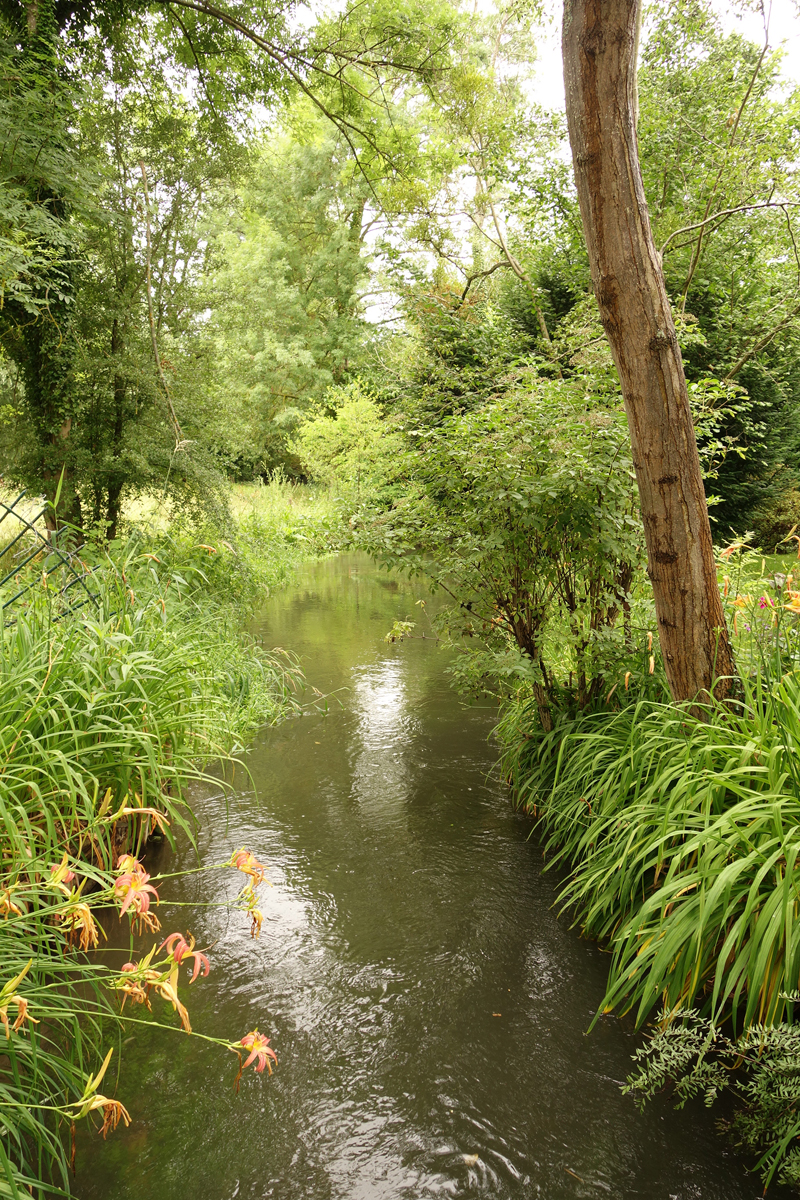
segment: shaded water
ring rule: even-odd
[[[395,619],[414,618],[422,585],[388,579],[365,559],[344,557],[309,568],[301,585],[272,599],[263,616],[263,637],[300,653],[310,682],[342,700],[326,715],[307,716],[259,736],[248,758],[259,799],[245,786],[226,808],[218,795],[198,798],[201,861],[219,863],[244,844],[270,867],[262,938],[252,942],[245,916],[214,905],[235,893],[242,878],[229,870],[176,879],[163,888],[160,915],[165,929],[191,929],[201,945],[211,944],[212,975],[185,990],[195,1030],[236,1039],[256,1025],[272,1037],[280,1062],[272,1079],[245,1073],[238,1098],[232,1091],[235,1057],[178,1033],[144,1031],[127,1049],[119,1094],[134,1118],[129,1130],[80,1141],[76,1187],[81,1200],[230,1200],[234,1197],[324,1200],[413,1200],[438,1197],[755,1200],[762,1190],[713,1130],[713,1119],[701,1106],[682,1114],[657,1101],[642,1116],[620,1090],[635,1040],[627,1027],[611,1017],[584,1035],[603,992],[608,959],[551,910],[557,882],[545,873],[529,820],[511,810],[505,786],[489,775],[495,754],[487,739],[495,714],[489,709],[463,709],[447,684],[444,655],[431,640],[388,646],[381,640]],[[196,859],[187,847],[158,864],[166,870],[191,869]]]

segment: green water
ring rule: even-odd
[[[118,1095],[130,1109],[133,1124],[102,1142],[96,1134],[79,1140],[76,1187],[81,1200],[224,1200],[271,1197],[281,1200],[419,1200],[437,1197],[755,1200],[762,1188],[714,1132],[713,1118],[701,1105],[680,1114],[658,1101],[642,1116],[619,1089],[636,1039],[627,1025],[609,1017],[587,1038],[585,1031],[602,996],[608,960],[552,912],[557,880],[542,872],[542,856],[526,818],[512,812],[506,788],[491,771],[493,710],[463,708],[448,687],[445,656],[429,639],[388,646],[381,639],[395,619],[420,617],[421,584],[390,580],[364,559],[342,557],[308,569],[302,584],[270,601],[259,629],[265,641],[297,651],[311,683],[338,698],[327,715],[306,716],[258,736],[247,759],[259,796],[244,781],[227,808],[218,793],[196,797],[201,860],[219,863],[244,844],[270,867],[262,938],[253,942],[244,916],[214,905],[236,892],[240,878],[232,870],[174,879],[163,888],[160,914],[165,930],[189,928],[210,951],[212,974],[184,990],[196,1031],[237,1039],[256,1025],[271,1036],[280,1063],[272,1078],[247,1072],[235,1096],[236,1058],[178,1033],[144,1031],[128,1046]],[[187,846],[161,855],[154,867],[176,871],[195,865]]]

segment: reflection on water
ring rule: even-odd
[[[132,1112],[133,1124],[104,1143],[94,1136],[79,1143],[77,1189],[81,1200],[228,1200],[233,1197],[324,1200],[420,1200],[440,1197],[755,1200],[761,1188],[713,1131],[712,1118],[701,1107],[681,1114],[656,1103],[642,1117],[619,1089],[635,1039],[621,1022],[608,1018],[588,1037],[584,1034],[604,989],[605,956],[553,915],[554,879],[541,873],[541,851],[491,771],[491,710],[462,708],[447,686],[442,652],[429,640],[387,646],[381,638],[396,619],[411,618],[422,585],[386,580],[364,559],[342,558],[309,569],[304,585],[273,599],[263,617],[263,638],[299,652],[311,683],[339,697],[328,714],[306,717],[259,736],[248,759],[259,797],[245,783],[227,808],[220,796],[197,796],[202,862],[220,863],[245,844],[270,866],[262,939],[253,943],[245,917],[218,905],[238,889],[231,870],[175,879],[162,889],[164,927],[190,929],[211,950],[212,973],[188,993],[195,1030],[236,1039],[255,1026],[271,1034],[280,1062],[271,1080],[247,1073],[234,1097],[235,1059],[181,1034],[145,1031],[127,1048],[119,1095]],[[178,871],[192,867],[194,854],[185,846],[160,865]]]

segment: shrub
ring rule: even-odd
[[[790,548],[786,541],[790,534],[800,526],[800,491],[795,487],[764,499],[753,512],[753,524],[756,542],[767,553],[775,553]]]
[[[505,393],[481,405],[408,430],[409,447],[401,464],[410,481],[406,496],[390,511],[376,515],[362,537],[366,546],[389,565],[425,573],[449,601],[439,615],[439,625],[454,643],[470,650],[458,673],[470,683],[526,680],[534,693],[542,726],[549,729],[559,708],[592,708],[609,688],[608,673],[633,646],[634,625],[642,615],[632,611],[634,580],[643,565],[643,539],[634,490],[627,427],[616,397],[605,403],[586,392],[586,380],[544,381],[528,368],[507,379]]]
[[[369,501],[384,501],[391,493],[397,470],[397,458],[402,445],[398,432],[384,418],[375,400],[357,379],[345,387],[329,389],[324,400],[317,410],[300,424],[292,450],[299,458],[310,478],[332,489],[350,505],[358,506]]]
[[[624,1088],[642,1106],[669,1084],[673,1084],[677,1108],[701,1094],[709,1107],[725,1092],[731,1092],[738,1103],[737,1112],[724,1123],[731,1135],[750,1150],[761,1155],[756,1168],[761,1170],[767,1185],[776,1174],[785,1183],[800,1185],[800,1151],[795,1144],[800,1136],[800,1027],[781,1024],[774,1026],[754,1025],[737,1037],[727,1035],[712,1022],[692,1011],[663,1015],[662,1024],[635,1055],[637,1067]]]

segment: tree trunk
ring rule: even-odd
[[[125,472],[120,463],[125,417],[127,382],[119,370],[115,370],[113,379],[114,427],[111,444],[111,459],[112,465],[108,473],[107,486],[107,509],[104,535],[108,541],[113,541],[117,535],[117,529],[121,508],[121,497],[125,482]],[[116,368],[119,365],[124,348],[124,341],[118,318],[116,316],[112,321],[111,344],[111,355]]]
[[[621,381],[635,465],[662,651],[672,695],[678,702],[708,695],[716,678],[732,676],[735,669],[718,587],[707,508],[682,361],[658,255],[653,241],[639,163],[636,133],[636,64],[640,0],[566,0],[562,41],[568,125],[579,201],[597,301]],[[731,686],[722,681],[714,691],[721,696]]]

